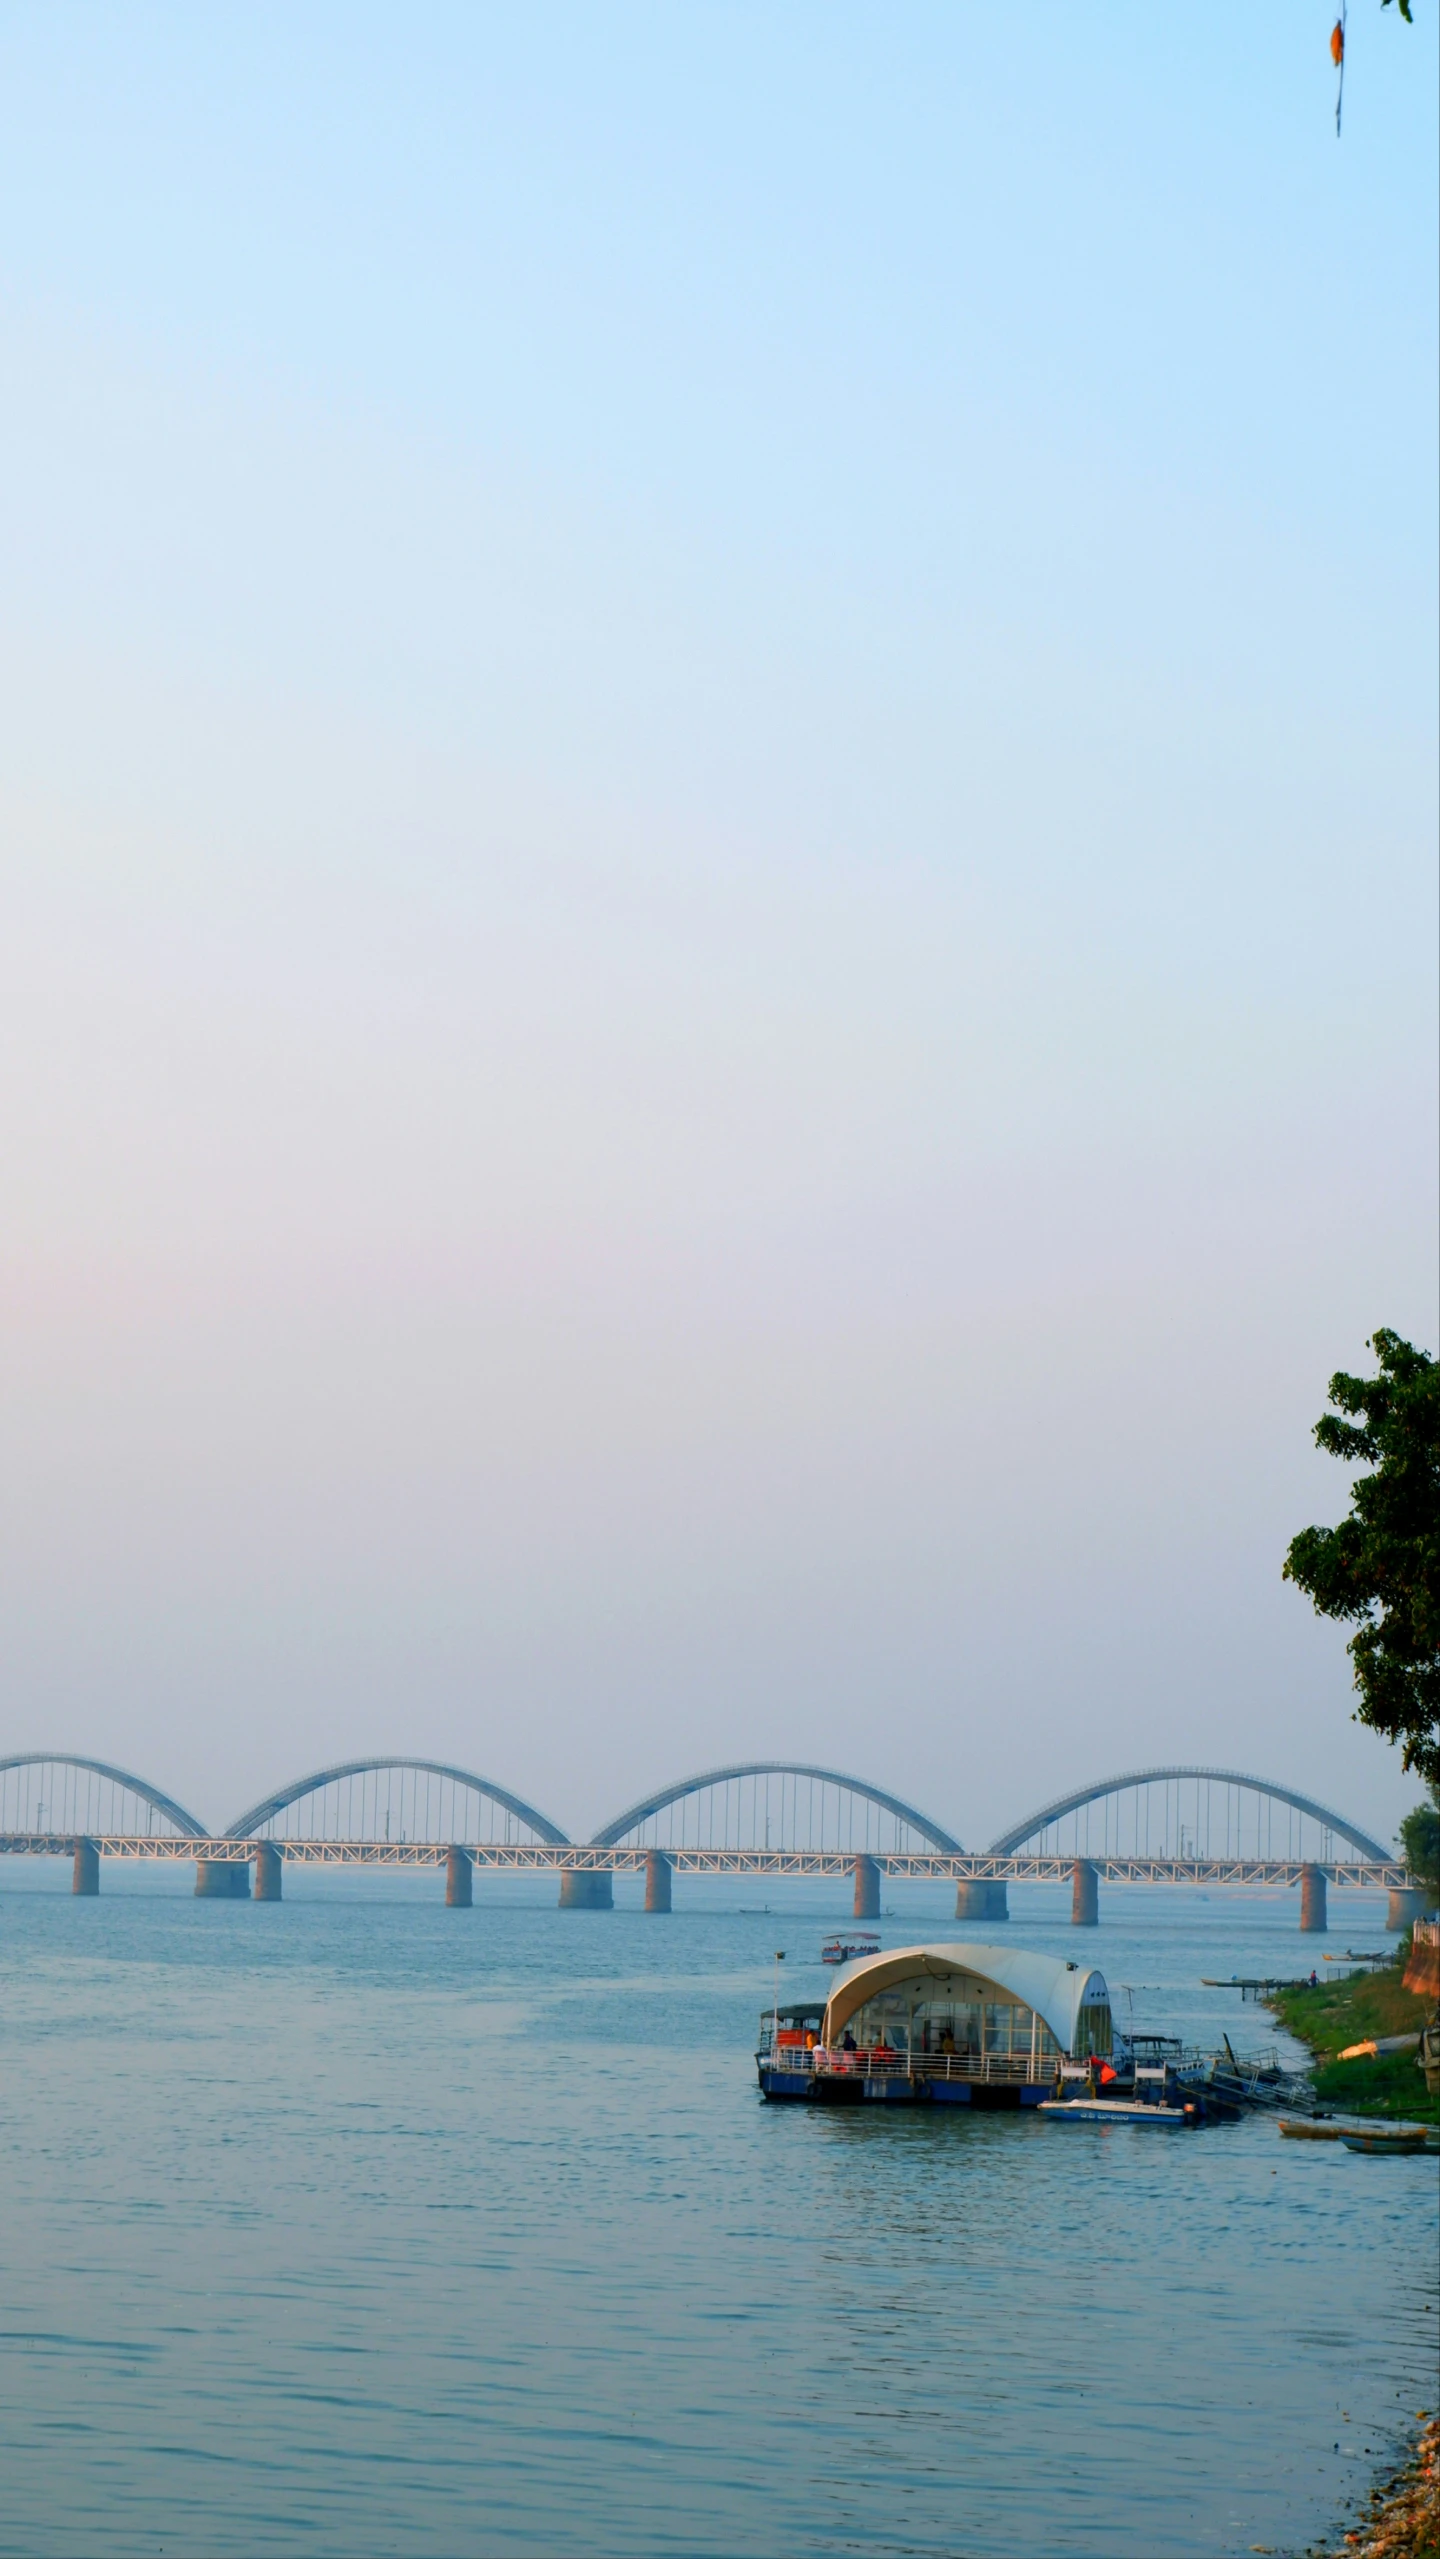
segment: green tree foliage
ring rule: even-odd
[[[1316,1445],[1349,1464],[1368,1463],[1373,1471],[1358,1478],[1352,1488],[1350,1515],[1335,1528],[1308,1527],[1291,1542],[1283,1573],[1306,1592],[1320,1615],[1361,1622],[1349,1644],[1360,1701],[1356,1719],[1403,1748],[1403,1764],[1433,1785],[1440,1780],[1440,1363],[1387,1329],[1370,1339],[1380,1372],[1371,1378],[1337,1373],[1328,1386],[1331,1407],[1315,1427]]]
[[[1399,1839],[1409,1871],[1427,1887],[1433,1901],[1440,1904],[1440,1785],[1431,1784],[1429,1802],[1419,1804],[1400,1822]]]

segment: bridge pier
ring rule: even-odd
[[[1091,1927],[1099,1925],[1098,1872],[1094,1864],[1087,1860],[1079,1859],[1074,1863],[1072,1881],[1072,1925]]]
[[[195,1892],[197,1897],[241,1899],[250,1898],[251,1882],[248,1862],[201,1859],[196,1860],[196,1875]]]
[[[74,1895],[94,1897],[99,1894],[99,1853],[93,1840],[79,1836],[74,1845],[72,1891]]]
[[[853,1914],[857,1920],[871,1920],[880,1918],[880,1869],[875,1859],[865,1854],[856,1856],[854,1867],[854,1891]]]
[[[1434,1901],[1434,1895],[1423,1887],[1407,1886],[1389,1889],[1387,1902],[1386,1929],[1399,1931],[1409,1927],[1416,1919],[1426,1916]]]
[[[561,1871],[559,1901],[560,1909],[613,1909],[613,1873],[608,1870],[581,1870],[566,1868]]]
[[[1303,1933],[1327,1933],[1327,1880],[1323,1867],[1310,1863],[1302,1864],[1300,1876],[1301,1901],[1299,1927]]]
[[[646,1854],[644,1907],[647,1913],[670,1913],[672,1909],[672,1879],[673,1871],[669,1857],[657,1849],[650,1849]]]
[[[1004,1922],[1009,1920],[1007,1883],[1003,1880],[958,1881],[956,1889],[956,1920]]]
[[[446,1886],[445,1899],[447,1907],[469,1908],[473,1906],[473,1860],[464,1848],[456,1843],[447,1848],[446,1863]]]
[[[272,1841],[261,1841],[256,1843],[253,1897],[256,1902],[279,1902],[282,1898],[283,1862],[280,1850]]]

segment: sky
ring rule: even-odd
[[[977,1845],[1064,1787],[1136,1765],[1199,1760],[1289,1781],[1387,1836],[1419,1790],[1353,1721],[1345,1638],[1280,1578],[1290,1535],[1344,1511],[1349,1477],[1310,1444],[1328,1381],[1384,1323],[1436,1350],[1436,25],[1356,0],[1338,145],[1328,11],[779,6],[71,7],[0,11],[0,1746],[70,1749],[130,1766],[217,1824],[302,1769],[376,1751],[439,1756],[496,1777],[582,1836],[646,1788],[722,1761],[791,1757],[859,1771]]]

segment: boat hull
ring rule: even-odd
[[[1412,2134],[1360,2133],[1348,2131],[1341,2134],[1340,2138],[1347,2149],[1358,2154],[1412,2156],[1427,2149],[1427,2134],[1422,2130]]]
[[[1041,2103],[1039,2112],[1049,2120],[1114,2124],[1133,2124],[1149,2129],[1181,2129],[1193,2127],[1201,2119],[1196,2108],[1176,2108],[1157,2103],[1131,2103],[1119,2100],[1091,2099],[1051,2100]]]
[[[977,2111],[1015,2111],[1038,2108],[1048,2095],[1054,2082],[972,2082],[893,2073],[867,2075],[859,2072],[814,2074],[760,2064],[759,2089],[766,2100],[831,2105],[961,2105]]]

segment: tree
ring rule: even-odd
[[[1427,1888],[1432,1904],[1440,1904],[1440,1787],[1431,1782],[1429,1802],[1417,1805],[1402,1821],[1399,1828],[1399,1839],[1409,1871]]]
[[[1327,1394],[1333,1408],[1314,1427],[1316,1445],[1348,1463],[1369,1462],[1373,1470],[1353,1483],[1350,1515],[1335,1528],[1308,1527],[1291,1542],[1283,1574],[1307,1593],[1320,1615],[1361,1622],[1349,1645],[1360,1702],[1355,1719],[1402,1747],[1403,1764],[1433,1785],[1440,1780],[1440,1362],[1384,1328],[1370,1339],[1380,1372],[1371,1378],[1336,1373]]]

